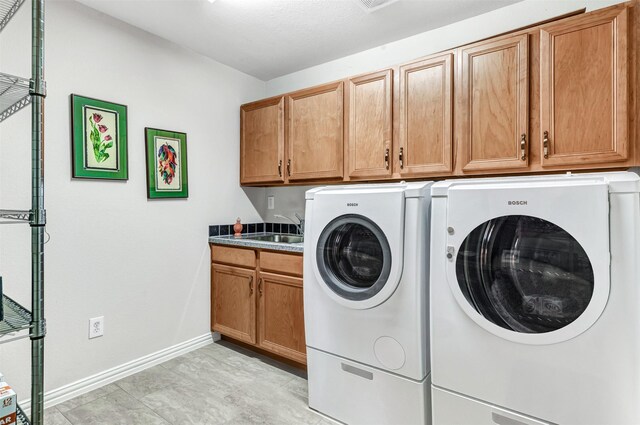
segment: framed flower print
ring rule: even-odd
[[[151,128],[145,128],[146,159],[147,169],[147,199],[170,198],[188,198],[187,141],[186,133],[177,132]]]
[[[122,180],[128,180],[127,135],[127,106],[115,103],[72,94],[71,99],[72,166],[72,178]]]

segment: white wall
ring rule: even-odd
[[[94,11],[73,1],[46,1],[46,77],[49,92],[46,101],[46,205],[48,213],[47,230],[51,236],[45,252],[47,338],[46,343],[46,390],[50,390],[209,332],[209,249],[207,244],[208,224],[232,222],[238,215],[246,222],[260,221],[260,216],[249,197],[259,206],[263,204],[264,190],[239,188],[239,105],[266,95],[264,82],[181,48]],[[129,181],[71,180],[69,95],[73,93],[128,104],[129,158]],[[187,132],[189,175],[189,200],[146,200],[144,132],[146,126]],[[0,208],[30,208],[30,110],[25,110],[0,125]],[[0,226],[1,274],[5,279],[5,292],[30,306],[30,243],[28,226]],[[28,1],[0,37],[0,71],[30,77],[30,10]],[[0,369],[19,392],[20,399],[29,398],[29,342],[23,341],[0,346]],[[88,341],[88,318],[105,315],[105,337]]]
[[[524,27],[585,8],[589,11],[623,2],[620,0],[526,0],[509,6],[394,42],[273,79],[267,82],[267,96],[272,96],[400,64],[428,55]],[[304,198],[296,187],[277,189],[278,202],[289,211],[299,211],[304,209]]]

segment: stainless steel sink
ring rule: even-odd
[[[267,235],[251,236],[246,238],[248,239],[264,241],[293,244],[294,243],[300,243],[304,241],[303,236],[296,235],[282,234],[273,234]]]

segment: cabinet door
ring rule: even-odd
[[[306,357],[303,304],[303,282],[301,278],[291,277],[268,273],[260,273],[258,288],[259,296],[259,346],[274,353],[301,363],[306,363]]]
[[[545,26],[540,31],[541,101],[541,148],[542,166],[548,166],[613,162],[625,160],[629,157],[627,73],[628,58],[627,41],[627,8],[623,7],[571,18],[559,23]]]
[[[293,181],[343,178],[343,81],[309,89],[287,95],[287,131],[288,155],[286,167],[288,179]]]
[[[284,142],[284,97],[278,97],[241,106],[241,141],[240,165],[241,173],[240,178],[241,184],[284,182],[283,170]]]
[[[392,121],[392,109],[393,105],[392,92],[392,69],[350,79],[348,84],[346,112],[348,123],[347,138],[348,174],[350,178],[383,178],[391,176]]]
[[[255,279],[255,270],[212,264],[211,276],[212,280],[211,301],[212,329],[223,334],[241,341],[253,344],[256,342],[256,333],[255,320],[256,316]]]
[[[400,128],[398,149],[399,171],[402,176],[408,176],[439,173],[448,173],[452,171],[452,101],[453,95],[452,72],[453,54],[446,54],[436,56],[400,67]]]
[[[460,122],[460,146],[463,171],[497,170],[520,169],[528,167],[527,135],[528,131],[528,34],[505,37],[499,40],[488,40],[461,49],[461,90],[459,102]]]

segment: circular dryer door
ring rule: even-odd
[[[373,307],[385,301],[394,291],[398,283],[389,281],[391,271],[392,255],[387,238],[381,229],[371,220],[361,215],[349,214],[340,216],[328,223],[320,235],[317,243],[316,258],[316,263],[327,293],[340,303],[347,306],[360,309]]]
[[[454,265],[457,285],[453,289],[463,309],[479,324],[493,333],[514,341],[537,344],[554,343],[577,336],[593,324],[604,308],[608,295],[605,291],[595,294],[594,268],[582,245],[570,234],[555,224],[541,218],[523,215],[507,215],[485,221],[466,236],[458,250]]]

